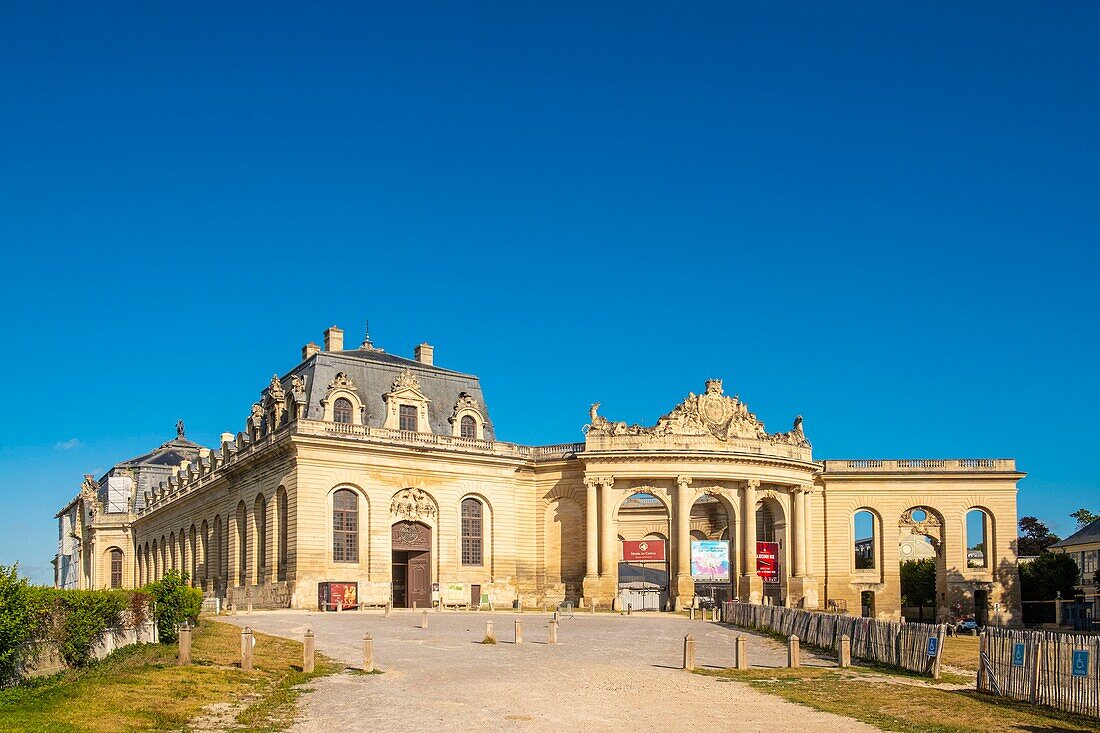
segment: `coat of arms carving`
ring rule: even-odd
[[[417,488],[407,488],[395,494],[391,502],[390,510],[392,515],[408,520],[420,520],[426,518],[434,517],[436,513],[435,503],[427,493]]]

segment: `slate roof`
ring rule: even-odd
[[[114,468],[144,465],[180,466],[181,461],[194,459],[199,455],[200,445],[184,437],[179,437],[163,444],[154,450],[131,459],[116,464]]]
[[[476,400],[485,420],[484,433],[485,440],[495,440],[495,433],[478,377],[373,349],[356,349],[333,352],[322,351],[312,356],[280,379],[286,393],[291,393],[291,377],[299,373],[305,379],[307,396],[306,419],[323,420],[324,412],[321,402],[327,394],[329,386],[339,372],[344,372],[354,384],[359,397],[367,408],[365,424],[370,427],[383,427],[386,405],[382,397],[391,392],[393,380],[408,368],[419,380],[422,394],[429,400],[428,410],[429,426],[433,434],[452,435],[452,427],[449,421],[461,393],[465,392]]]
[[[1094,542],[1100,542],[1100,519],[1094,521],[1067,538],[1051,546],[1053,547],[1067,547]]]

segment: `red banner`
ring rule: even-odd
[[[665,542],[661,540],[644,540],[640,541],[622,541],[622,560],[630,562],[662,562],[666,561],[665,548]]]
[[[779,545],[775,542],[757,542],[756,552],[757,556],[757,573],[762,579],[765,584],[780,584],[779,563]]]

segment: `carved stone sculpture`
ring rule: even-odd
[[[414,521],[435,516],[436,512],[435,504],[427,493],[418,488],[408,488],[397,493],[392,499],[390,510],[393,516],[402,518],[407,520]]]

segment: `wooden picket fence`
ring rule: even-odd
[[[1100,636],[1033,630],[1018,630],[990,627],[980,634],[980,661],[977,683],[977,690],[1094,717],[1100,717]],[[1078,664],[1078,674],[1074,674],[1075,657]]]
[[[838,651],[841,636],[846,635],[850,638],[852,658],[866,660],[915,672],[940,679],[940,655],[946,634],[945,625],[905,623],[774,606],[727,602],[723,606],[723,620],[736,626],[779,633],[788,637],[796,634],[802,643],[824,649]],[[936,637],[936,656],[929,656],[929,637]]]

